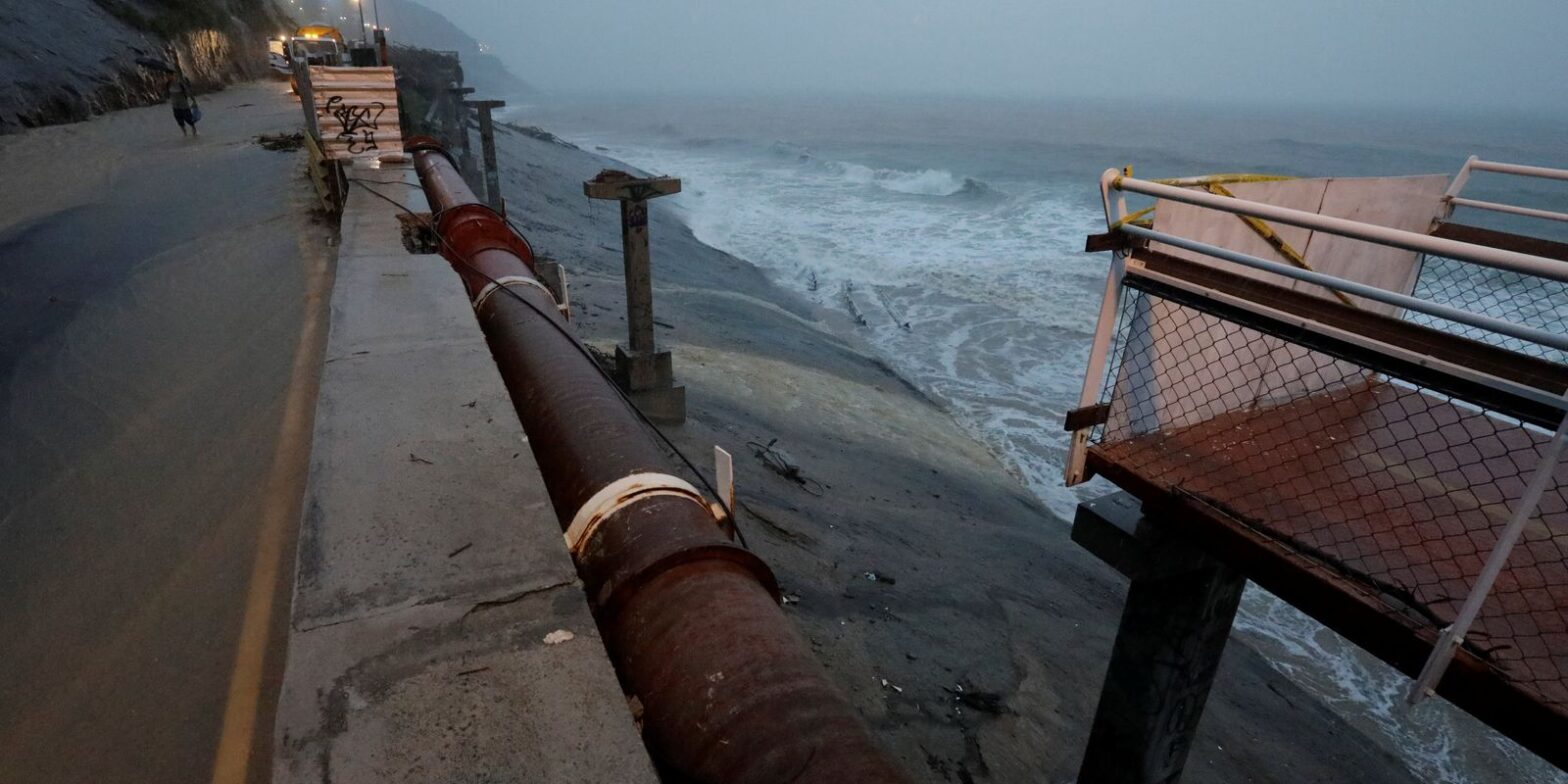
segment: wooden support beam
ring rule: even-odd
[[[1132,578],[1078,780],[1100,784],[1173,784],[1180,779],[1245,586],[1243,575],[1144,519],[1139,501],[1122,491],[1080,505],[1073,527],[1073,540]]]

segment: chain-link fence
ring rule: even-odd
[[[1107,386],[1108,417],[1090,439],[1097,456],[1165,491],[1193,496],[1221,513],[1362,585],[1415,628],[1448,626],[1463,603],[1552,434],[1363,363],[1304,347],[1149,293],[1127,289]],[[1558,711],[1568,709],[1568,467],[1558,464],[1550,486],[1466,639],[1469,649]],[[1431,275],[1423,296],[1547,328],[1562,328],[1566,298],[1547,292],[1507,297],[1514,284],[1483,268],[1467,266],[1463,276]]]
[[[1421,261],[1413,295],[1418,298],[1558,334],[1568,334],[1568,283],[1434,256],[1424,256]],[[1558,363],[1568,363],[1568,352],[1517,338],[1499,335],[1477,327],[1449,322],[1420,313],[1408,313],[1407,319],[1434,328]]]

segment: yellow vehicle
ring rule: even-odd
[[[315,24],[300,27],[294,32],[294,37],[309,40],[333,40],[341,47],[346,46],[345,40],[341,32],[337,28],[327,25]]]
[[[347,61],[347,49],[344,37],[338,29],[329,25],[313,24],[299,27],[288,37],[269,38],[269,65],[280,74],[288,75],[292,73],[291,62],[295,59],[303,59],[311,65],[344,65]]]

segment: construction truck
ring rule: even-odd
[[[291,63],[295,59],[302,59],[311,65],[322,65],[339,66],[347,63],[347,49],[344,37],[338,29],[328,25],[315,24],[298,27],[292,35],[272,38],[268,40],[270,66],[281,75],[292,75]]]

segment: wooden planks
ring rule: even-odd
[[[1312,590],[1353,594],[1424,639],[1450,620],[1468,592],[1548,436],[1406,386],[1372,381],[1268,408],[1234,411],[1190,426],[1103,444],[1090,449],[1095,469],[1135,493],[1147,504],[1207,509],[1206,524],[1234,542],[1257,541],[1239,550],[1259,558],[1258,541],[1290,554],[1300,579],[1317,585]],[[1568,465],[1557,466],[1556,481],[1489,596],[1471,638],[1488,669],[1563,725],[1568,721],[1568,508]],[[1332,614],[1318,619],[1355,638]]]
[[[331,159],[378,159],[383,155],[403,153],[403,144],[394,69],[390,67],[355,68],[351,67],[311,66],[310,70],[316,113],[321,132],[323,152]]]

